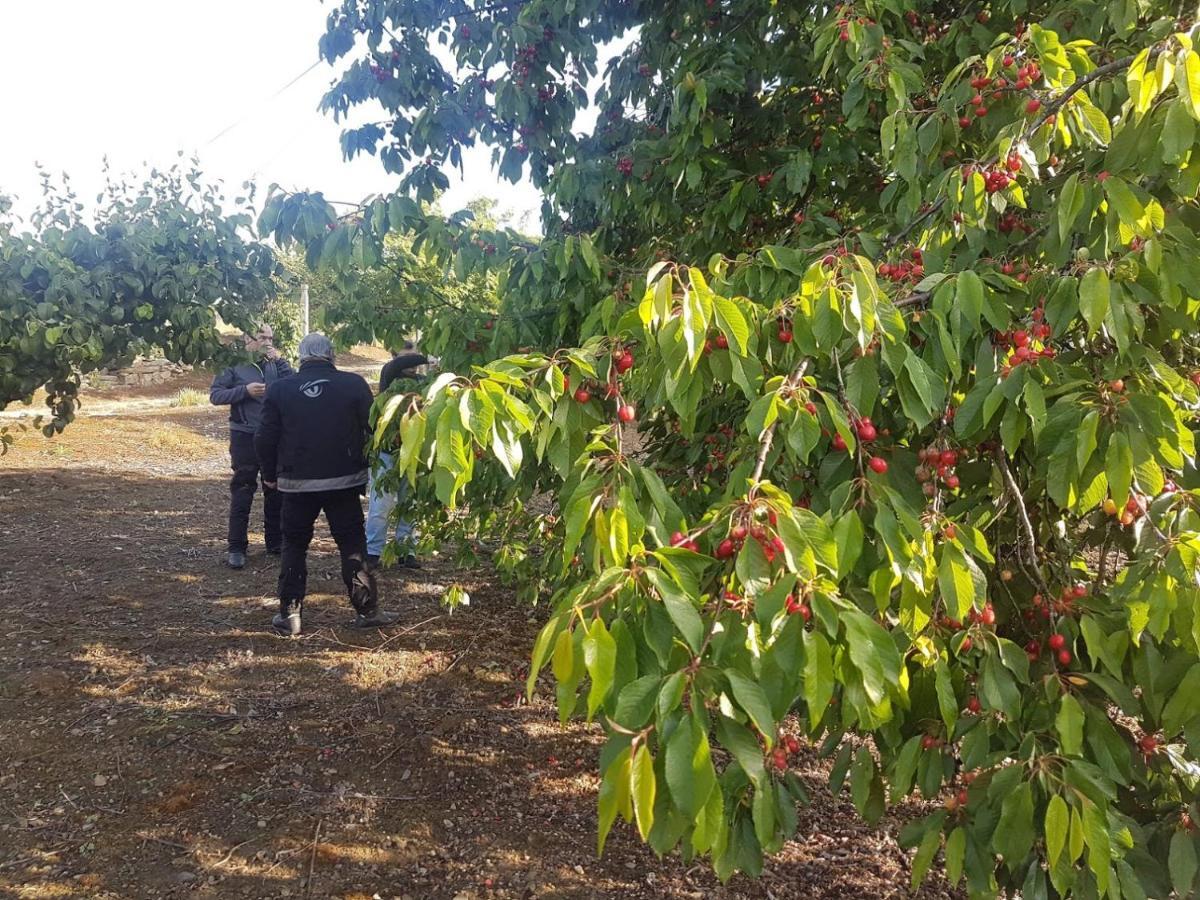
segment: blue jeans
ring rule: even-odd
[[[407,480],[402,480],[398,492],[393,495],[376,489],[377,472],[372,468],[368,486],[369,501],[366,528],[367,555],[380,557],[388,539],[388,524],[395,506],[404,500],[407,494],[408,485]],[[412,543],[413,527],[410,522],[400,519],[395,524],[394,537],[404,553],[412,553],[414,548]],[[394,461],[392,454],[381,454],[381,461],[385,467],[390,467]]]

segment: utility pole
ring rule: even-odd
[[[302,323],[303,327],[302,334],[307,335],[310,331],[310,312],[309,287],[307,283],[302,283],[301,288]]]

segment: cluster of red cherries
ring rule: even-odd
[[[957,490],[961,482],[955,470],[960,457],[956,449],[932,447],[917,450],[918,464],[914,471],[917,481],[921,483],[926,496],[933,496],[936,491],[936,484],[939,480],[948,490]]]
[[[884,262],[878,266],[878,275],[895,283],[906,282],[917,283],[924,277],[923,254],[919,248],[913,247],[908,254],[910,259],[902,259],[894,263]]]

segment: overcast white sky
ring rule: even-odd
[[[340,127],[316,108],[335,71],[323,63],[277,96],[272,96],[317,60],[317,43],[331,4],[308,0],[76,0],[35,3],[0,0],[0,84],[4,85],[5,127],[0,130],[0,192],[15,196],[24,210],[40,191],[34,162],[70,175],[83,200],[96,193],[104,154],[118,170],[142,170],[144,164],[166,166],[176,160],[177,150],[198,154],[205,173],[235,189],[248,178],[296,189],[321,190],[331,200],[356,201],[372,193],[394,190],[396,182],[372,156],[344,162],[338,140]],[[526,228],[536,231],[540,198],[531,186],[502,183],[490,170],[490,150],[480,148],[466,166],[465,180],[451,171],[452,187],[441,205],[450,212],[476,196],[490,196],[515,213],[531,212]]]

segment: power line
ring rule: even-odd
[[[271,102],[297,83],[317,67],[321,65],[323,61],[319,59],[276,91],[269,97],[257,104],[254,108]],[[209,146],[247,121],[250,116],[249,110],[244,115],[220,131],[206,142],[203,146]]]

